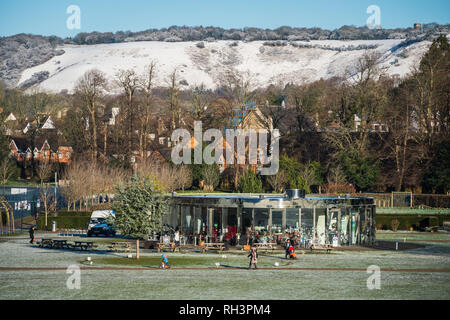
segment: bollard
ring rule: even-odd
[[[398,242],[396,242],[396,250],[398,250]]]
[[[52,232],[56,232],[56,221],[53,221],[52,224]]]

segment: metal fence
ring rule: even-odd
[[[438,194],[414,194],[410,192],[393,192],[389,193],[359,193],[355,195],[357,195],[369,197],[374,198],[374,202],[377,207],[380,208],[407,207],[416,208],[450,208],[450,195]]]
[[[43,205],[40,199],[41,187],[19,186],[0,186],[0,196],[4,197],[9,203],[13,209],[15,219],[23,218],[29,216],[34,216],[42,209]],[[66,207],[66,201],[60,192],[59,188],[57,186],[56,188],[57,210]],[[52,186],[52,197],[54,197],[54,191]]]

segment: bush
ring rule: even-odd
[[[98,210],[111,210],[111,202],[106,202],[108,203],[103,203],[95,204],[89,207],[91,211]]]
[[[259,176],[256,175],[253,171],[249,170],[247,170],[244,174],[244,175],[240,177],[239,182],[239,187],[238,185],[239,192],[244,193],[261,193],[263,192],[262,181]]]
[[[88,211],[58,211],[57,214],[58,217],[90,217],[92,213],[92,210]],[[51,211],[48,215],[48,217],[52,216],[53,214]],[[44,215],[44,213],[41,213],[41,215]],[[98,210],[100,209],[96,209],[94,210]]]
[[[47,221],[48,223],[47,228],[51,228],[53,220],[55,221],[58,229],[87,229],[88,223],[89,225],[90,216],[57,216],[59,217],[48,216]],[[45,216],[40,216],[37,222],[37,229],[45,229]]]

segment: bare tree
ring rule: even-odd
[[[140,163],[137,167],[136,173],[142,177],[151,178],[157,186],[158,189],[163,192],[172,192],[178,190],[183,190],[187,187],[190,187],[192,184],[192,177],[191,170],[187,167],[183,165],[179,166],[172,166],[167,163],[161,163],[149,157],[145,162]]]
[[[75,87],[75,92],[81,97],[84,102],[85,109],[89,112],[91,125],[89,129],[90,129],[92,133],[90,141],[90,145],[92,153],[92,161],[95,162],[97,161],[98,150],[97,139],[97,107],[99,106],[98,101],[107,85],[107,81],[104,74],[100,71],[96,69],[92,69],[94,70],[87,71],[78,81]]]
[[[178,80],[177,75],[177,71],[175,68],[174,71],[170,74],[169,79],[169,84],[168,99],[167,101],[171,118],[171,122],[170,129],[173,130],[180,126],[181,112],[179,94],[180,89],[179,88]]]
[[[153,100],[153,85],[155,77],[156,62],[152,61],[146,68],[145,73],[140,79],[140,88],[142,91],[144,96],[144,100],[141,104],[139,112],[139,122],[140,126],[139,133],[139,146],[140,154],[143,159],[147,157],[145,153],[147,150],[147,136],[150,132],[150,122],[152,113],[151,111]]]
[[[45,221],[45,225],[47,228],[48,222],[48,213],[49,213],[53,203],[54,203],[54,192],[52,188],[51,189],[50,184],[41,182],[41,183],[39,191],[39,198],[41,202],[41,203],[44,207]]]
[[[40,180],[41,184],[51,178],[52,174],[54,170],[53,166],[50,162],[46,161],[45,162],[41,162],[37,167],[36,172]]]
[[[268,175],[267,181],[268,183],[271,187],[276,193],[282,193],[286,185],[287,180],[287,176],[285,171],[283,170],[279,170],[277,174],[269,176]]]
[[[208,110],[209,105],[211,101],[210,100],[211,95],[205,88],[204,84],[202,84],[194,88],[191,93],[191,97],[190,110],[191,116],[194,121],[205,121],[205,116]]]
[[[2,184],[6,184],[11,177],[14,171],[15,165],[8,157],[5,157],[0,163],[0,180]]]
[[[239,109],[243,117],[247,110],[247,103],[254,99],[255,95],[254,91],[252,91],[252,76],[250,72],[242,73],[236,70],[231,70],[226,73],[221,81],[221,85],[225,95],[229,110],[230,121],[234,115],[233,110],[235,109]],[[243,168],[238,165],[237,153],[235,149],[234,152],[233,181],[235,191],[238,189],[239,179]]]
[[[123,89],[124,95],[126,101],[126,105],[125,116],[127,124],[127,150],[126,154],[128,159],[126,160],[131,161],[133,149],[134,124],[133,123],[135,120],[135,108],[134,110],[135,94],[139,86],[139,78],[135,71],[131,70],[120,70],[116,76],[116,83]]]
[[[220,172],[216,165],[212,164],[213,165],[205,165],[202,170],[201,172],[202,176],[204,182],[203,187],[205,191],[214,191],[215,187],[216,189],[219,184],[220,180]]]
[[[338,166],[332,167],[330,169],[327,177],[327,181],[328,185],[342,185],[347,183],[347,180],[345,175],[340,165],[336,165]]]

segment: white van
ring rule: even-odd
[[[95,210],[97,211],[93,211],[90,220],[88,227],[88,232],[94,227],[97,225],[101,224],[105,224],[107,221],[108,217],[113,217],[114,219],[115,215],[114,210]]]

